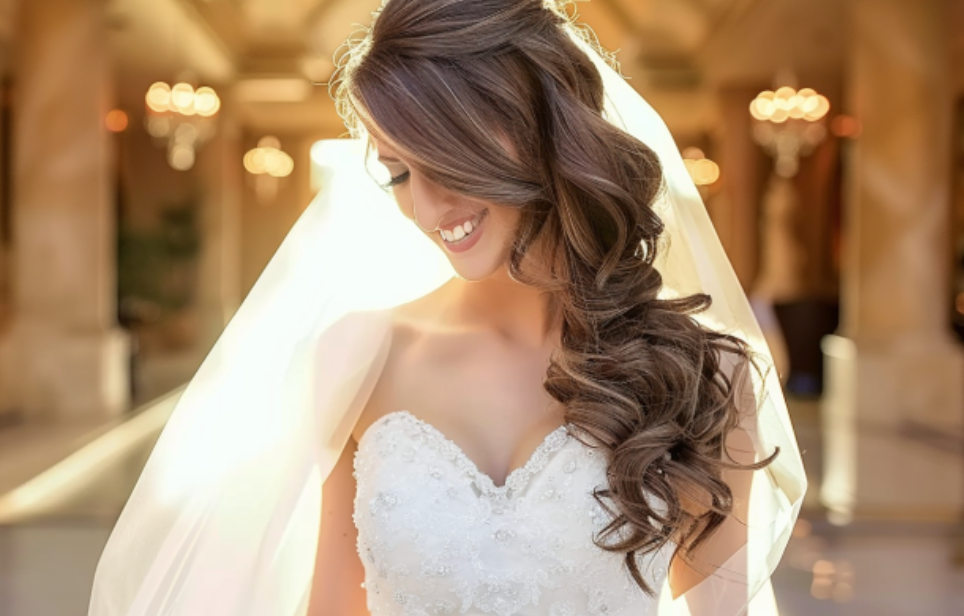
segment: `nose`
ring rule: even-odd
[[[439,223],[445,214],[456,206],[454,195],[438,186],[430,182],[413,172],[410,179],[413,204],[413,217],[416,224],[425,232],[432,232],[437,230]]]

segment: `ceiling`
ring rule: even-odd
[[[711,118],[712,96],[705,96],[715,84],[730,81],[769,81],[777,71],[788,66],[803,72],[839,71],[842,49],[840,0],[579,0],[575,5],[581,21],[590,25],[606,48],[615,49],[632,84],[648,98],[672,127],[689,130]],[[334,54],[351,32],[369,21],[380,0],[111,0],[113,39],[122,70],[151,78],[170,78],[187,69],[199,80],[226,87],[253,78],[296,78],[323,82],[330,76]],[[264,130],[321,128],[335,121],[324,87],[308,91],[302,100],[259,100],[250,88],[236,101],[246,122]]]

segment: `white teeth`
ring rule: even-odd
[[[485,211],[474,220],[478,221],[474,224],[471,220],[455,227],[451,230],[440,230],[440,234],[446,242],[457,242],[463,239],[477,229],[478,225],[485,216]]]

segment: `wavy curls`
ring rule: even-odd
[[[721,475],[726,468],[760,468],[770,460],[742,466],[728,458],[724,441],[740,422],[737,386],[754,362],[749,347],[741,339],[703,327],[693,316],[708,308],[712,299],[704,293],[680,298],[661,298],[662,277],[654,265],[664,225],[652,207],[662,189],[661,164],[652,149],[603,118],[604,86],[594,63],[571,39],[566,28],[574,27],[563,0],[390,0],[376,13],[371,29],[349,43],[330,88],[349,129],[362,125],[361,111],[407,153],[412,163],[433,182],[466,196],[520,209],[520,222],[509,258],[510,275],[549,293],[561,324],[561,348],[552,356],[543,387],[565,407],[566,420],[580,429],[587,444],[607,452],[608,486],[595,495],[614,517],[594,541],[603,549],[624,554],[627,568],[640,588],[653,595],[635,558],[673,542],[686,553],[705,541],[733,510],[733,494]],[[549,262],[537,275],[526,268],[526,258],[536,241],[542,242]],[[733,371],[724,368],[725,356],[736,358]]]

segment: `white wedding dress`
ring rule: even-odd
[[[591,539],[611,518],[592,495],[594,489],[606,487],[606,464],[602,454],[580,443],[565,425],[548,434],[525,464],[508,475],[504,486],[498,486],[467,457],[461,448],[434,427],[407,411],[395,411],[376,420],[361,438],[354,462],[357,484],[354,519],[358,532],[358,551],[364,566],[368,608],[374,616],[432,616],[450,614],[513,616],[640,616],[656,612],[657,599],[646,595],[631,578],[620,554],[601,550]],[[642,573],[655,590],[662,589],[673,545],[638,559]]]
[[[107,544],[96,573],[90,607],[91,616],[305,616],[311,594],[322,506],[322,485],[339,458],[390,345],[390,309],[428,294],[455,275],[447,258],[398,208],[366,171],[364,138],[327,143],[312,152],[321,191],[293,228],[179,400]],[[741,616],[758,601],[773,603],[768,581],[791,535],[806,489],[806,478],[776,371],[753,375],[757,405],[741,415],[758,461],[780,452],[772,464],[754,474],[746,506],[731,513],[738,531],[721,539],[732,555],[697,586],[671,601],[665,580],[668,552],[641,558],[641,572],[660,593],[658,603],[633,585],[620,556],[594,546],[593,533],[605,525],[605,514],[592,496],[593,488],[605,486],[605,461],[563,428],[551,434],[529,462],[498,488],[450,440],[410,414],[397,410],[372,426],[358,447],[355,516],[371,612],[383,616],[443,614],[545,616],[609,614],[676,616]],[[667,227],[655,265],[665,281],[662,298],[709,293],[713,305],[695,318],[706,326],[744,338],[767,367],[773,359],[676,145],[662,118],[571,27],[572,40],[592,57],[605,83],[606,118],[652,148],[661,161],[665,184],[652,208]]]

